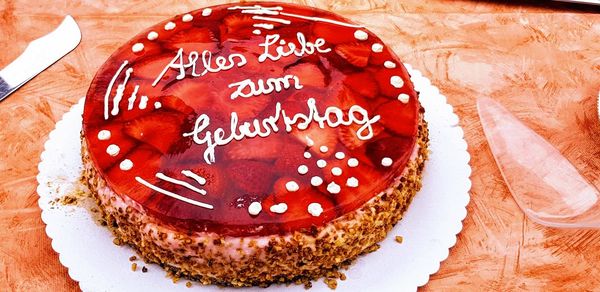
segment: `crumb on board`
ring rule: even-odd
[[[135,272],[137,269],[137,263],[132,263],[131,266],[131,270]]]
[[[133,261],[132,262],[137,260],[137,258],[135,255],[133,257],[132,255],[129,259],[129,261]]]
[[[188,281],[186,283],[186,287],[188,288],[192,287],[192,282]]]
[[[118,245],[116,246],[121,246],[123,244],[121,240],[122,239],[116,238],[113,239],[113,244]]]
[[[143,266],[142,269],[142,273],[146,273],[148,270],[146,266]]]
[[[327,286],[331,289],[333,290],[337,288],[337,279],[333,278],[325,278],[324,281]]]
[[[398,243],[402,243],[403,241],[403,237],[401,236],[395,236],[395,241]]]

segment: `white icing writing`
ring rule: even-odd
[[[298,31],[297,36],[298,45],[292,42],[283,42],[283,46],[280,42],[280,35],[276,34],[266,36],[264,42],[258,46],[264,47],[264,51],[258,58],[258,62],[263,62],[269,59],[273,61],[277,61],[283,57],[294,55],[301,57],[305,55],[311,55],[317,53],[326,53],[331,52],[331,48],[322,48],[325,44],[325,40],[321,38],[317,38],[314,43],[307,41],[304,35]],[[275,54],[270,50],[274,47]],[[273,45],[280,43],[279,45],[273,46]],[[284,47],[286,44],[287,48]]]
[[[379,115],[373,117],[369,117],[368,112],[363,108],[358,105],[353,105],[346,114],[338,107],[328,107],[322,116],[319,112],[314,98],[309,98],[307,102],[308,108],[308,115],[298,113],[291,117],[287,116],[284,110],[281,109],[281,104],[277,101],[274,115],[261,120],[257,119],[238,125],[238,120],[237,113],[233,112],[231,114],[230,132],[227,134],[224,128],[218,128],[213,131],[207,130],[210,124],[210,117],[205,114],[201,114],[196,120],[194,128],[191,132],[184,133],[182,137],[188,137],[192,136],[195,143],[201,145],[206,145],[206,149],[204,153],[204,159],[209,164],[215,162],[215,147],[226,145],[234,140],[240,141],[245,138],[262,137],[267,137],[273,132],[278,132],[279,130],[277,123],[281,121],[284,123],[286,132],[292,132],[292,125],[296,125],[298,129],[306,129],[313,121],[317,123],[320,128],[325,128],[326,125],[333,128],[343,125],[348,126],[354,124],[362,125],[356,132],[357,137],[362,140],[367,140],[373,137],[373,132],[372,125],[381,119]]]
[[[284,89],[289,89],[292,85],[290,80],[293,80],[293,85],[296,90],[302,89],[303,87],[300,82],[297,76],[293,75],[288,75],[278,78],[268,78],[267,80],[259,79],[255,82],[250,79],[246,79],[239,82],[236,82],[228,85],[229,88],[237,87],[235,91],[229,96],[233,100],[240,96],[246,98],[253,96],[267,95],[273,92],[273,91],[280,92]]]
[[[200,77],[210,73],[216,73],[228,70],[234,67],[241,67],[247,63],[246,59],[243,55],[234,53],[229,55],[228,57],[220,56],[216,57],[213,62],[212,51],[204,50],[201,55],[201,60],[204,70],[200,73],[197,72],[197,65],[200,54],[196,51],[190,52],[187,59],[187,62],[185,61],[183,49],[179,49],[176,55],[166,67],[162,71],[152,84],[154,88],[170,68],[180,73],[176,76],[177,80],[181,80],[185,78],[187,69],[191,67],[191,75],[194,77]]]

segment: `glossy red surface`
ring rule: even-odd
[[[419,107],[416,93],[400,60],[384,45],[382,52],[373,52],[372,45],[382,41],[365,29],[283,15],[283,13],[323,18],[348,23],[346,19],[325,11],[298,6],[262,2],[263,7],[283,7],[279,15],[245,13],[240,9],[228,9],[232,5],[214,6],[209,16],[203,16],[203,9],[192,11],[193,21],[183,22],[183,14],[158,24],[136,36],[113,54],[99,70],[88,91],[84,112],[83,129],[92,159],[111,188],[120,195],[129,197],[141,204],[150,214],[166,224],[193,231],[211,231],[234,236],[276,234],[323,224],[356,209],[388,186],[403,171],[414,148]],[[209,164],[204,157],[207,146],[183,134],[193,132],[197,118],[204,114],[211,122],[198,137],[202,139],[207,132],[222,128],[224,137],[231,135],[231,113],[236,112],[239,118],[238,125],[275,116],[278,102],[288,118],[300,113],[308,115],[308,98],[314,98],[320,116],[329,107],[339,107],[347,120],[351,106],[357,105],[365,109],[369,118],[379,115],[381,119],[372,125],[373,137],[365,141],[356,137],[360,124],[321,127],[314,121],[302,131],[294,125],[287,131],[281,114],[276,124],[278,130],[267,137],[244,138],[215,148],[215,162]],[[200,56],[195,68],[187,66],[184,79],[177,80],[178,70],[169,68],[154,88],[152,83],[176,56],[181,47],[186,63],[191,52],[212,52],[212,69],[218,56],[243,55],[247,63],[243,66],[195,77],[192,72],[201,73],[205,68]],[[318,43],[317,38],[325,39],[320,52],[258,62],[259,57],[264,51],[265,36],[277,34],[287,43],[301,44],[297,32],[302,33],[308,42]],[[287,76],[297,76],[302,89],[291,88],[257,96],[230,98],[235,89],[229,85],[247,79],[255,80]],[[212,205],[213,209],[203,208],[155,191],[140,183],[136,177],[163,189],[190,199]],[[155,176],[157,172],[205,190],[206,196]],[[124,82],[127,68],[133,68],[120,102],[113,105],[118,85]],[[315,201],[325,209],[320,216],[312,216],[306,207]],[[248,207],[253,201],[262,202],[262,212],[256,216],[249,215]],[[181,173],[187,169],[207,179],[205,186]],[[283,214],[271,213],[270,206],[285,202],[289,209]],[[326,189],[331,181],[342,187],[340,193],[332,194]],[[107,155],[107,147],[113,143],[121,148],[116,156]],[[390,83],[392,76],[400,76],[404,84],[399,89]],[[131,170],[122,170],[118,165],[127,158],[133,162]],[[253,33],[259,23],[273,24],[273,29],[260,28],[261,35]],[[292,193],[285,187],[288,181],[295,181],[300,189]],[[320,176],[325,182],[317,187],[311,185],[312,176]],[[368,33],[367,40],[358,40],[354,34],[359,29]],[[100,130],[111,131],[109,140],[97,139]],[[359,180],[356,189],[345,185],[350,176]],[[289,20],[290,24],[264,20],[261,16]],[[397,99],[400,93],[409,95],[409,103],[403,103]],[[348,167],[348,158],[358,158],[358,167]],[[382,166],[381,160],[388,156],[394,163],[388,167]],[[141,96],[148,96],[147,108],[140,109]],[[158,33],[158,39],[150,40],[146,37],[151,30]],[[145,46],[140,52],[133,52],[132,48],[138,42]],[[308,174],[299,174],[299,165],[308,166]],[[396,68],[385,68],[384,61],[394,61]],[[335,167],[341,168],[342,174],[336,177],[331,171]],[[129,61],[120,75],[115,75],[124,61]],[[164,30],[168,21],[176,24],[173,30]],[[316,165],[320,158],[328,163],[323,169]],[[334,156],[338,151],[346,154],[342,160]],[[315,142],[313,147],[308,146],[306,136]],[[116,76],[114,86],[108,90],[112,77]],[[320,146],[327,146],[327,153],[320,152]],[[118,107],[119,113],[112,114],[113,107]],[[311,158],[304,158],[304,152],[311,153]]]

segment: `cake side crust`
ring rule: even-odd
[[[421,118],[415,147],[416,151],[401,176],[386,190],[375,196],[360,208],[344,215],[322,226],[291,234],[247,237],[223,237],[215,233],[199,232],[188,233],[162,225],[146,213],[141,206],[132,200],[114,193],[96,170],[83,141],[82,146],[82,156],[84,167],[82,180],[90,189],[109,228],[116,237],[117,241],[132,246],[146,261],[158,264],[178,277],[185,277],[207,284],[242,287],[247,286],[266,286],[270,284],[291,282],[302,283],[323,277],[336,277],[338,269],[346,266],[359,255],[373,250],[401,218],[414,196],[421,187],[422,172],[428,155],[428,124]]]

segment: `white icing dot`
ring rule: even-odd
[[[392,69],[396,68],[396,64],[394,62],[390,61],[385,61],[384,63],[384,67],[389,68],[387,69]]]
[[[316,203],[310,203],[307,208],[308,214],[309,212],[312,216],[316,217],[320,216],[323,211],[321,204],[314,202]]]
[[[249,214],[255,216],[259,214],[262,211],[262,207],[261,203],[257,202],[253,202],[249,205],[248,210]]]
[[[290,192],[295,192],[299,190],[299,186],[296,182],[292,181],[290,181],[286,183],[286,189]]]
[[[155,109],[160,109],[162,106],[163,105],[159,102],[155,102],[154,105]]]
[[[409,97],[410,99],[409,95],[405,94],[406,93],[402,93],[398,95],[398,100],[403,103],[405,104],[409,102]]]
[[[287,208],[287,204],[283,203],[279,203],[279,204],[274,205],[270,207],[270,211],[276,213],[281,214],[286,212],[288,207]]]
[[[358,166],[359,162],[356,158],[350,158],[347,163],[349,167],[354,167]]]
[[[176,24],[173,22],[167,22],[169,23],[165,24],[164,29],[167,30],[173,30],[175,28]]]
[[[359,181],[355,177],[351,177],[347,179],[346,185],[349,187],[355,188],[358,187]]]
[[[307,159],[311,158],[312,156],[310,152],[304,152],[304,157]]]
[[[338,167],[334,167],[331,169],[331,173],[335,176],[340,176],[342,173],[342,169]]]
[[[107,130],[103,130],[99,131],[97,136],[99,140],[108,140],[111,136],[111,132]]]
[[[144,45],[141,43],[137,43],[132,46],[132,51],[135,53],[140,52],[144,49]]]
[[[345,158],[345,154],[342,152],[337,152],[336,154],[335,152],[335,156],[337,159],[341,159],[340,160]]]
[[[388,167],[392,165],[393,161],[392,159],[388,157],[384,157],[381,161],[381,165],[385,167]]]
[[[328,151],[328,147],[326,146],[322,146],[319,148],[322,153],[326,153]]]
[[[327,191],[332,194],[337,194],[341,191],[341,187],[337,184],[335,182],[331,182],[327,187]]]
[[[368,34],[365,32],[361,30],[356,30],[354,34],[354,37],[359,40],[363,41],[368,39]]]
[[[372,51],[376,53],[380,53],[382,52],[384,47],[383,46],[382,44],[378,43],[374,43],[372,46]]]
[[[131,160],[127,159],[126,159],[122,161],[119,166],[121,170],[127,171],[128,170],[132,169],[133,165],[133,162]]]
[[[148,40],[152,41],[157,39],[158,37],[158,33],[154,31],[152,31],[148,33],[147,38]]]
[[[323,183],[323,179],[317,176],[313,176],[311,179],[311,185],[317,187],[315,186],[319,186]]]
[[[202,16],[210,16],[212,12],[212,9],[210,8],[205,8],[202,12]]]
[[[404,83],[404,82],[401,77],[397,76],[392,76],[390,79],[390,84],[396,88],[400,88],[403,87]]]
[[[327,164],[327,162],[325,160],[321,159],[320,158],[317,162],[317,166],[320,168],[324,168]]]
[[[300,165],[298,168],[298,173],[302,175],[306,174],[308,171],[308,167],[305,165]]]
[[[118,154],[120,150],[119,146],[115,145],[116,144],[112,144],[108,146],[106,150],[107,154],[111,155],[109,156],[114,156],[118,155]]]
[[[307,146],[312,147],[314,145],[314,141],[308,136],[305,137],[307,142]]]
[[[258,29],[254,29],[256,30],[253,30],[253,34],[258,35],[262,34],[260,33],[262,32]]]
[[[182,21],[185,22],[189,22],[193,20],[193,16],[190,14],[185,14],[184,16],[183,14]]]

